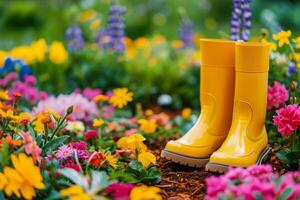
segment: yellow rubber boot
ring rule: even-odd
[[[260,164],[262,160],[269,150],[268,145],[268,140],[265,127],[265,123],[267,100],[268,75],[269,63],[269,45],[265,43],[253,42],[236,42],[236,54],[235,93],[233,117],[232,126],[226,139],[220,148],[211,155],[209,163],[206,166],[206,170],[211,171],[226,172],[228,166],[241,167],[247,167],[256,164]]]
[[[200,40],[201,56],[201,73],[200,93],[201,113],[196,123],[184,136],[177,140],[173,141],[169,141],[165,148],[162,152],[162,156],[168,159],[181,164],[198,167],[204,167],[208,161],[211,154],[218,149],[225,139],[229,131],[231,125],[234,93],[235,47],[235,42],[223,40],[209,39]]]

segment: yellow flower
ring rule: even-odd
[[[0,68],[2,68],[4,64],[4,62],[7,56],[8,56],[7,52],[3,51],[0,50]]]
[[[31,121],[31,115],[30,114],[26,112],[23,112],[19,114],[18,117],[18,123],[25,124],[26,124]]]
[[[148,109],[145,111],[145,115],[148,116],[150,116],[154,114],[153,111],[154,110]]]
[[[63,43],[55,41],[55,42],[52,43],[49,50],[49,58],[53,63],[58,64],[62,64],[67,60],[68,56],[68,54],[65,48],[64,47]]]
[[[82,22],[83,22],[87,21],[91,19],[96,15],[96,11],[93,9],[89,9],[91,10],[87,10],[80,14],[79,16],[79,20]]]
[[[101,119],[94,119],[93,122],[93,127],[97,128],[101,127],[104,123],[105,122]]]
[[[102,102],[104,102],[108,100],[108,97],[105,95],[101,94],[96,96],[93,98],[93,101],[97,103]]]
[[[6,101],[10,99],[8,95],[8,91],[6,90],[4,90],[0,89],[0,100],[2,100]]]
[[[182,118],[186,120],[190,118],[192,111],[190,108],[185,108],[183,109],[181,114]]]
[[[95,19],[97,20],[92,21],[90,25],[90,29],[95,30],[99,29],[100,25],[101,25],[101,21],[99,19]]]
[[[14,115],[14,111],[12,110],[7,110],[6,112],[0,109],[0,116],[3,118],[5,118],[12,121],[17,122],[18,120],[18,116]]]
[[[138,157],[138,161],[142,163],[145,168],[147,168],[150,164],[154,164],[156,163],[156,159],[155,155],[152,154],[152,153],[144,151],[144,152],[139,153]]]
[[[156,131],[157,125],[155,121],[154,120],[140,119],[139,121],[138,119],[138,124],[140,124],[140,128],[139,126],[140,130],[141,130],[146,133],[152,133]]]
[[[114,168],[117,168],[117,160],[114,156],[110,155],[107,155],[106,158],[106,160],[108,164],[109,165]]]
[[[14,194],[19,198],[23,197],[25,199],[31,199],[36,196],[35,189],[40,189],[41,191],[45,187],[42,181],[42,178],[39,167],[34,165],[34,161],[31,157],[27,157],[23,152],[17,156],[12,153],[11,158],[14,168],[9,167],[5,167],[3,173],[0,173],[1,180],[0,183],[0,190],[4,190],[5,194],[8,196]]]
[[[39,40],[32,42],[31,47],[31,51],[32,49],[31,53],[34,54],[35,59],[40,62],[44,61],[45,60],[46,50],[47,52],[47,47],[45,39],[39,39]]]
[[[114,93],[112,97],[110,98],[109,102],[115,107],[122,108],[128,104],[128,102],[131,102],[132,100],[133,93],[132,92],[128,92],[128,89],[126,88],[116,88],[118,89],[114,89],[113,92]]]
[[[162,198],[160,194],[158,194],[162,191],[157,187],[151,186],[150,187],[146,186],[143,185],[143,186],[134,187],[131,192],[130,195],[130,199],[133,200],[162,200]]]
[[[277,44],[273,42],[269,41],[264,38],[260,41],[263,42],[268,43],[270,45],[271,51],[275,52],[277,49]]]
[[[117,145],[118,148],[126,149],[130,149],[133,153],[142,152],[147,150],[147,146],[142,142],[146,140],[141,134],[135,133],[136,134],[131,134],[131,135],[127,137],[123,137],[118,140]]]
[[[35,57],[30,46],[18,46],[14,48],[9,52],[10,56],[14,59],[22,59],[24,60],[26,64],[31,64],[35,61]]]
[[[290,30],[286,31],[280,31],[279,33],[275,34],[273,34],[273,38],[274,40],[278,40],[279,42],[279,47],[281,47],[285,44],[290,44],[289,38],[291,35],[292,34]]]
[[[56,119],[60,118],[60,115],[56,113],[53,109],[49,108],[46,108],[45,111],[46,113],[50,114]]]
[[[50,119],[48,114],[44,112],[43,112],[36,114],[36,120],[32,123],[34,126],[34,130],[39,133],[44,133],[45,131],[45,124],[51,121],[50,120]]]
[[[91,200],[92,198],[87,194],[85,192],[80,186],[76,185],[73,185],[69,187],[64,189],[60,190],[60,194],[64,197],[69,197],[70,200]]]
[[[176,49],[182,48],[183,46],[183,42],[180,40],[174,40],[171,42],[171,46]]]
[[[293,56],[297,64],[297,67],[300,68],[300,53],[294,53]]]
[[[149,44],[149,40],[147,38],[141,37],[139,38],[134,41],[134,44],[137,49],[138,48],[144,48],[148,46]]]
[[[300,49],[300,36],[299,36],[293,40],[296,44],[296,48],[299,49]]]

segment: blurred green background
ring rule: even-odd
[[[64,33],[66,29],[72,22],[74,17],[78,12],[92,8],[96,9],[101,17],[104,24],[111,0],[0,0],[0,49],[7,49],[17,44],[26,44],[36,39],[41,37],[45,38],[49,41],[58,40],[64,40]],[[129,37],[134,38],[141,36],[151,36],[158,33],[164,35],[169,39],[174,39],[178,37],[178,33],[180,18],[178,12],[178,8],[182,7],[186,10],[188,15],[194,23],[196,32],[209,37],[217,37],[224,33],[229,34],[229,23],[231,11],[231,0],[148,0],[119,0],[119,3],[127,7],[128,11],[126,15],[126,32]],[[300,28],[300,0],[253,0],[252,6],[253,10],[253,21],[254,25],[253,34],[257,33],[262,27],[266,27],[270,29],[278,29],[278,27],[294,30],[299,32]]]

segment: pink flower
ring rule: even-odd
[[[277,127],[278,131],[282,136],[287,137],[289,136],[296,131],[300,124],[300,108],[296,105],[289,105],[276,111],[277,115],[273,117],[273,122]]]
[[[166,123],[170,121],[170,116],[163,112],[160,112],[162,113],[152,115],[148,118],[154,120],[156,123],[157,124],[162,126],[166,124]]]
[[[87,144],[83,141],[79,141],[77,142],[73,142],[69,143],[69,146],[73,147],[74,149],[81,150],[86,150],[87,146]]]
[[[128,136],[138,132],[138,130],[136,129],[129,129],[131,130],[126,130],[125,132],[125,136]]]
[[[287,190],[285,189],[291,188],[292,190],[290,194],[287,198],[287,200],[291,200],[298,199],[300,198],[300,171],[295,171],[297,172],[290,172],[284,175],[282,182],[280,183],[279,190],[280,194],[284,193]]]
[[[35,162],[39,162],[41,159],[40,155],[41,155],[42,150],[41,149],[37,144],[36,142],[32,137],[29,132],[24,132],[26,133],[22,133],[22,135],[25,145],[24,144],[24,149],[26,153],[32,155],[32,157]]]
[[[101,113],[101,117],[105,118],[105,119],[109,118],[114,114],[114,110],[115,110],[113,106],[104,106],[103,108],[102,106]]]
[[[240,168],[230,168],[227,174],[216,177],[217,176],[210,177],[206,179],[207,189],[205,199],[208,200],[218,199],[222,197],[225,199],[233,199],[254,200],[260,197],[267,200],[271,200],[278,199],[288,189],[292,190],[288,195],[287,200],[294,200],[299,199],[300,195],[300,172],[291,172],[284,175],[280,177],[275,173],[272,172],[272,167],[269,165],[263,165],[261,166],[253,166],[246,169]]]
[[[56,97],[52,96],[49,97],[45,100],[40,101],[37,105],[33,110],[34,113],[39,113],[43,111],[47,108],[49,108],[53,110],[57,113],[62,116],[64,115],[67,107],[72,106],[73,106],[73,111],[71,115],[70,116],[75,120],[89,122],[93,120],[94,118],[99,116],[97,105],[92,101],[89,100],[80,94],[73,93],[68,95],[64,95],[62,94]]]
[[[269,86],[268,89],[268,95],[267,102],[268,102],[267,106],[268,110],[275,108],[278,108],[288,100],[289,96],[288,90],[285,87],[285,86],[277,81],[275,81],[273,87]]]
[[[93,139],[98,138],[98,136],[99,136],[97,131],[95,130],[90,130],[87,132],[86,133],[84,136],[84,139],[87,141],[89,141]]]
[[[67,145],[62,145],[64,146],[59,147],[58,150],[55,155],[55,158],[59,160],[65,160],[71,157],[73,157],[74,153],[74,152],[73,148]]]
[[[89,88],[85,88],[82,93],[84,97],[85,97],[90,100],[91,100],[96,96],[102,93],[101,89],[95,89]]]
[[[75,154],[76,153],[78,158],[81,159],[85,160],[88,159],[89,155],[89,152],[87,150],[87,144],[83,141],[80,141],[76,142],[71,142],[67,145],[73,149],[73,153]]]
[[[134,187],[134,185],[129,183],[123,184],[124,183],[113,182],[115,183],[111,183],[104,191],[108,194],[109,194],[116,200],[127,200],[131,199],[129,197],[131,191]]]
[[[35,85],[37,82],[36,78],[34,76],[30,75],[26,75],[24,81],[26,84],[31,85]]]
[[[206,195],[205,200],[210,200],[217,199],[217,198],[219,194],[224,192],[226,189],[227,184],[226,184],[225,180],[215,176],[211,176],[205,180],[207,187]]]

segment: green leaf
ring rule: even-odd
[[[263,200],[264,199],[261,193],[255,192],[255,200]]]
[[[299,163],[300,161],[300,151],[293,151],[291,152],[290,152],[286,154],[286,158],[288,159],[290,164]]]
[[[88,190],[88,185],[87,181],[84,176],[79,173],[75,170],[71,168],[66,168],[64,169],[60,169],[57,171],[69,179],[74,183],[81,186],[82,187],[86,190]]]
[[[2,169],[6,166],[8,165],[9,161],[9,147],[7,143],[5,143],[7,142],[3,143],[0,156],[0,162],[1,160],[0,164]]]
[[[284,163],[287,164],[289,163],[289,161],[285,154],[280,151],[280,152],[275,153],[276,157]]]
[[[144,168],[143,165],[139,162],[135,160],[131,161],[129,164],[129,168],[133,170],[138,172],[142,172]]]
[[[55,138],[44,145],[42,149],[43,151],[43,153],[44,155],[50,151],[54,149],[64,142],[66,140],[70,137],[68,136],[63,136]]]
[[[120,182],[133,183],[137,183],[138,181],[137,179],[130,174],[125,172],[119,171],[115,171],[110,174],[109,175],[110,179],[113,180],[118,180]]]
[[[6,200],[6,199],[2,191],[0,191],[0,200]]]
[[[52,190],[50,193],[50,195],[49,193],[45,199],[46,200],[52,200],[61,199],[61,196],[59,192],[55,190]]]
[[[106,173],[106,172],[101,171],[103,172],[95,171],[93,170],[91,173],[92,180],[91,185],[91,190],[94,191],[100,191],[107,187],[108,183],[109,185],[108,177]]]
[[[289,196],[292,191],[292,189],[291,188],[287,188],[279,197],[278,200],[286,200],[288,196]]]

